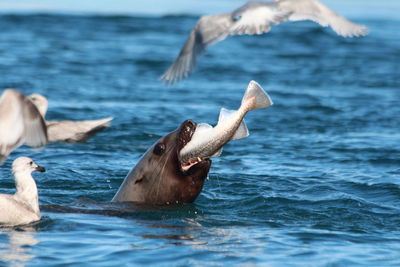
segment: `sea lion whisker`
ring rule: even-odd
[[[156,194],[156,198],[160,197],[159,196],[161,185],[160,187],[162,179],[162,175],[161,175],[164,171],[169,158],[167,157],[165,157],[165,159],[162,165],[162,167],[158,173],[157,178]],[[166,151],[163,153],[171,152],[169,151],[173,149],[173,147],[168,147]]]
[[[133,169],[129,172],[112,200],[115,202],[142,202],[152,204],[183,203],[188,203],[193,202],[200,193],[211,166],[211,160],[204,160],[192,167],[185,172],[181,170],[181,162],[179,157],[179,153],[182,148],[191,138],[197,124],[192,121],[188,120],[182,123],[178,129],[159,139],[142,157]],[[139,180],[144,182],[134,183]]]

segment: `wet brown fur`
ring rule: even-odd
[[[190,141],[191,136],[185,134],[184,129],[195,124],[190,121],[184,121],[178,129],[163,137],[159,140],[145,153],[137,164],[126,177],[120,188],[112,200],[118,202],[132,201],[153,204],[184,203],[193,202],[200,193],[211,166],[211,160],[205,160],[197,164],[185,172],[182,172],[178,156],[180,150],[186,142]],[[154,152],[157,145],[165,145],[165,150],[160,156]]]

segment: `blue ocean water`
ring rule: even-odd
[[[0,266],[90,266],[140,265],[145,264],[176,266],[196,265],[303,266],[400,266],[400,37],[398,20],[368,19],[357,21],[368,26],[372,32],[365,38],[346,39],[336,36],[330,29],[322,28],[311,22],[288,23],[275,27],[268,35],[233,37],[210,48],[201,59],[192,77],[168,88],[157,80],[176,56],[188,33],[197,20],[195,16],[174,16],[144,17],[134,16],[0,15],[0,89],[15,88],[27,94],[38,93],[46,95],[50,102],[47,119],[92,119],[113,116],[112,126],[85,142],[76,144],[53,143],[38,151],[24,146],[17,149],[0,168],[0,193],[14,193],[14,186],[10,170],[11,163],[17,156],[28,156],[47,168],[47,172],[34,175],[38,185],[43,218],[39,223],[25,228],[0,228]],[[271,96],[275,106],[247,114],[246,121],[251,134],[248,138],[227,144],[221,157],[215,159],[203,191],[194,203],[185,205],[116,207],[108,204],[126,175],[150,145],[187,119],[215,124],[221,107],[234,109],[238,107],[247,82],[257,80]]]

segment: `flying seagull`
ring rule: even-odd
[[[189,36],[176,59],[160,78],[169,85],[187,77],[193,69],[196,63],[197,58],[205,52],[206,48],[230,36],[246,34],[250,35],[267,33],[270,30],[273,24],[279,24],[286,21],[293,21],[310,20],[319,24],[324,27],[330,26],[338,35],[345,37],[363,36],[368,33],[368,27],[356,24],[339,15],[317,0],[276,0],[272,2],[249,2],[230,13],[202,16],[191,31]]]
[[[10,89],[6,89],[0,97],[0,164],[5,160],[12,150],[25,143],[27,145],[36,147],[45,145],[48,142],[47,133],[45,122],[35,105],[24,95],[18,91]]]

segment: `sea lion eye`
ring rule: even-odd
[[[158,143],[154,148],[153,153],[160,156],[161,155],[164,153],[165,149],[165,145],[162,143]]]

